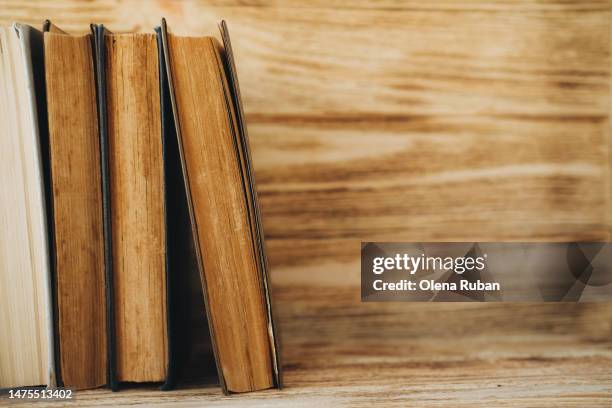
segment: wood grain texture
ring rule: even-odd
[[[105,384],[107,380],[107,344],[105,288],[100,153],[91,39],[90,35],[78,36],[50,33],[45,33],[44,37],[51,173],[53,197],[53,210],[56,256],[55,261],[57,308],[57,325],[59,333],[61,377],[65,386],[78,389],[91,388]]]
[[[371,304],[356,306],[358,296],[352,288],[334,286],[314,288],[294,285],[293,289],[279,288],[277,300],[281,319],[286,389],[224,397],[217,386],[203,386],[162,393],[152,387],[127,389],[117,393],[100,390],[77,393],[77,404],[85,406],[123,406],[142,404],[147,406],[188,407],[206,406],[219,407],[294,407],[329,406],[338,407],[405,406],[428,407],[608,407],[612,392],[610,336],[612,332],[612,314],[608,305],[600,304],[522,305],[516,304]],[[38,402],[31,406],[54,406]]]
[[[165,379],[168,362],[166,295],[166,251],[163,164],[162,150],[158,54],[155,34],[123,34],[105,36],[107,55],[106,61],[109,153],[113,255],[113,273],[118,381],[161,381]]]
[[[184,405],[368,406],[386,401],[389,406],[608,406],[612,397],[611,370],[612,307],[605,304],[556,305],[366,304],[359,303],[359,241],[364,240],[582,240],[607,238],[610,224],[610,45],[611,3],[606,0],[518,0],[354,1],[237,1],[127,1],[56,2],[2,0],[0,22],[16,20],[37,24],[48,17],[70,30],[85,32],[90,21],[101,21],[114,31],[149,31],[163,14],[177,34],[204,35],[213,32],[219,18],[228,19],[246,113],[271,267],[271,277],[282,342],[286,390],[225,398],[216,387],[157,394],[148,389],[80,394],[81,402],[101,405],[133,403]]]

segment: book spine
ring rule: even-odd
[[[103,215],[104,251],[105,269],[105,284],[107,319],[108,383],[111,390],[117,391],[119,387],[116,374],[116,340],[114,312],[113,269],[112,244],[111,205],[109,157],[106,93],[106,77],[105,73],[106,57],[105,43],[104,39],[106,30],[104,26],[92,24],[91,29],[93,34],[94,66],[96,81],[97,105],[98,111],[100,142],[101,168]]]
[[[165,382],[161,385],[161,390],[173,390],[176,380],[176,372],[175,341],[174,318],[173,314],[174,308],[174,280],[172,266],[175,263],[170,260],[172,255],[169,244],[173,238],[169,233],[169,192],[167,186],[167,178],[169,173],[170,159],[168,156],[168,147],[169,137],[173,137],[168,101],[169,97],[163,48],[161,28],[157,27],[155,28],[158,52],[160,91],[161,131],[162,145],[162,152],[164,167],[164,177],[163,181],[164,195],[164,219],[166,239],[166,301],[167,319],[166,323],[167,335],[167,343],[168,363]]]

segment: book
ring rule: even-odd
[[[20,386],[55,385],[55,362],[53,342],[53,316],[50,259],[46,220],[47,207],[44,178],[46,164],[43,159],[47,136],[44,85],[43,40],[41,32],[27,25],[15,24],[9,28],[0,28],[0,144],[0,184],[2,188],[0,207],[0,310],[0,389]]]
[[[168,33],[166,23],[163,19],[159,32],[163,48],[168,87],[186,192],[194,243],[212,342],[221,384],[225,392],[247,392],[281,386],[277,339],[273,322],[262,230],[251,166],[248,142],[227,26],[223,21],[220,26],[224,47],[214,37],[183,37]]]
[[[64,386],[77,389],[93,388],[108,384],[109,362],[107,319],[107,266],[105,255],[101,158],[92,43],[92,35],[71,36],[48,23],[44,35],[44,52],[49,135],[50,179],[53,212],[51,222],[53,229],[56,317],[56,337],[58,382]]]
[[[113,368],[111,385],[114,389],[120,382],[158,382],[167,380],[169,361],[167,327],[168,318],[167,303],[167,250],[166,201],[160,102],[159,59],[155,34],[113,34],[101,25],[93,25],[96,48],[96,71],[101,144],[105,160],[103,164],[103,188],[107,202],[105,216],[108,220],[109,232],[107,244],[112,264],[112,292],[110,309],[112,313]]]

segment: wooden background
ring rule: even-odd
[[[612,304],[361,304],[359,298],[359,252],[361,240],[466,241],[549,241],[607,239],[612,215],[610,165],[611,2],[602,0],[522,0],[354,1],[350,5],[340,0],[284,1],[42,1],[0,0],[0,24],[18,21],[38,25],[48,17],[65,30],[75,33],[87,31],[89,22],[105,23],[112,31],[149,31],[164,15],[176,34],[217,34],[216,21],[227,18],[235,50],[249,129],[271,265],[275,304],[282,336],[286,389],[227,398],[215,386],[164,393],[139,388],[114,394],[102,390],[79,394],[80,403],[104,404],[233,405],[326,405],[369,406],[375,403],[402,406],[612,406]]]

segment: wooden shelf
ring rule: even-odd
[[[163,392],[151,387],[126,389],[116,393],[105,390],[77,392],[78,405],[115,406],[142,404],[161,407],[198,406],[345,406],[488,407],[492,406],[541,407],[561,406],[565,407],[608,406],[612,398],[612,309],[606,304],[362,304],[346,291],[334,294],[314,288],[285,290],[279,287],[278,301],[283,348],[286,389],[225,397],[218,386],[207,386]],[[36,401],[32,407],[46,406]]]

